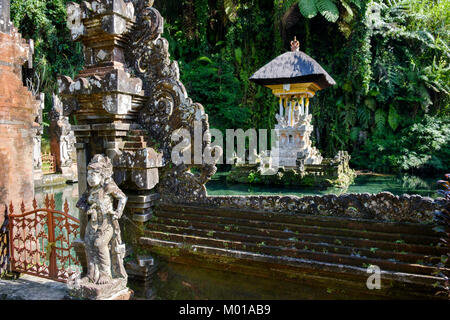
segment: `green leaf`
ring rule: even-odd
[[[369,97],[364,100],[364,104],[372,111],[375,111],[376,106],[376,102],[374,98],[370,97]]]
[[[353,17],[354,14],[353,11],[350,6],[345,0],[341,0],[342,7],[343,6],[346,10],[347,12],[350,17]]]
[[[358,9],[361,9],[361,1],[359,0],[350,0],[350,2],[354,4]]]
[[[390,106],[388,118],[388,122],[393,131],[395,131],[396,130],[398,126],[400,121],[400,117],[395,107],[391,104]]]
[[[375,113],[375,120],[376,130],[380,132],[382,132],[384,128],[386,121],[386,117],[385,112],[381,109],[377,109]]]
[[[350,137],[351,141],[356,142],[358,140],[359,134],[361,130],[359,127],[353,127],[350,132]]]
[[[202,56],[200,57],[196,60],[201,61],[202,61],[212,64],[213,62],[211,59],[205,56]]]
[[[317,14],[318,13],[315,0],[299,0],[298,5],[300,11],[303,16],[309,19],[315,17]]]
[[[365,108],[361,108],[361,106],[357,111],[357,117],[360,123],[362,128],[364,129],[368,127],[370,119],[370,111]]]
[[[326,20],[333,23],[337,21],[339,17],[339,11],[334,1],[330,0],[316,0],[316,6],[319,12],[324,16]]]
[[[242,49],[240,48],[236,48],[235,51],[235,56],[236,60],[240,66],[242,63],[242,54],[243,56]]]

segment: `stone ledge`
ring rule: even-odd
[[[188,245],[176,242],[140,237],[141,246],[171,262],[192,264],[193,262],[204,267],[213,265],[213,269],[223,270],[224,265],[227,270],[245,274],[251,270],[249,274],[266,277],[292,281],[311,281],[316,284],[321,283],[340,283],[340,286],[368,291],[365,285],[368,277],[366,268],[334,263],[329,263],[297,258],[272,256],[263,254],[197,245]],[[423,297],[440,299],[434,295],[435,291],[433,284],[443,279],[437,277],[388,271],[381,271],[381,282],[388,285],[382,286],[382,290],[375,290],[371,293],[375,295],[388,296],[395,294],[402,296],[406,295],[423,298]]]

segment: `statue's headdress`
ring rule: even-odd
[[[103,175],[104,178],[111,178],[113,174],[113,168],[111,160],[106,156],[102,154],[96,154],[92,159],[89,164],[87,168],[89,170],[93,170],[99,172]]]

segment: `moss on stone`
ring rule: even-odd
[[[280,168],[276,175],[262,175],[258,169],[257,165],[234,166],[227,176],[226,181],[230,183],[253,184],[278,185],[319,188],[338,187],[345,188],[352,184],[356,176],[356,172],[351,169],[337,171],[337,176],[328,174],[320,175],[312,175],[306,174],[296,169],[290,169]]]

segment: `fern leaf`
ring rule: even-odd
[[[345,0],[342,0],[340,1],[342,5],[345,9],[350,17],[353,17],[354,14],[353,11],[350,6]]]
[[[388,118],[388,122],[392,130],[395,131],[398,127],[400,120],[400,116],[397,112],[396,108],[391,104],[390,106]]]
[[[339,16],[339,11],[334,1],[332,0],[316,0],[316,6],[319,12],[324,16],[327,21],[334,23],[338,20]]]
[[[384,129],[386,121],[386,117],[385,112],[381,109],[377,109],[375,113],[375,120],[376,130],[380,132],[382,132]]]
[[[359,108],[357,112],[357,116],[362,128],[364,129],[367,128],[370,120],[370,117],[369,110],[365,108]]]
[[[353,127],[350,132],[350,137],[351,141],[356,142],[358,140],[359,134],[361,130],[359,127]]]
[[[316,0],[299,0],[298,5],[300,11],[303,16],[309,19],[315,17],[317,14],[318,13],[316,5]]]

